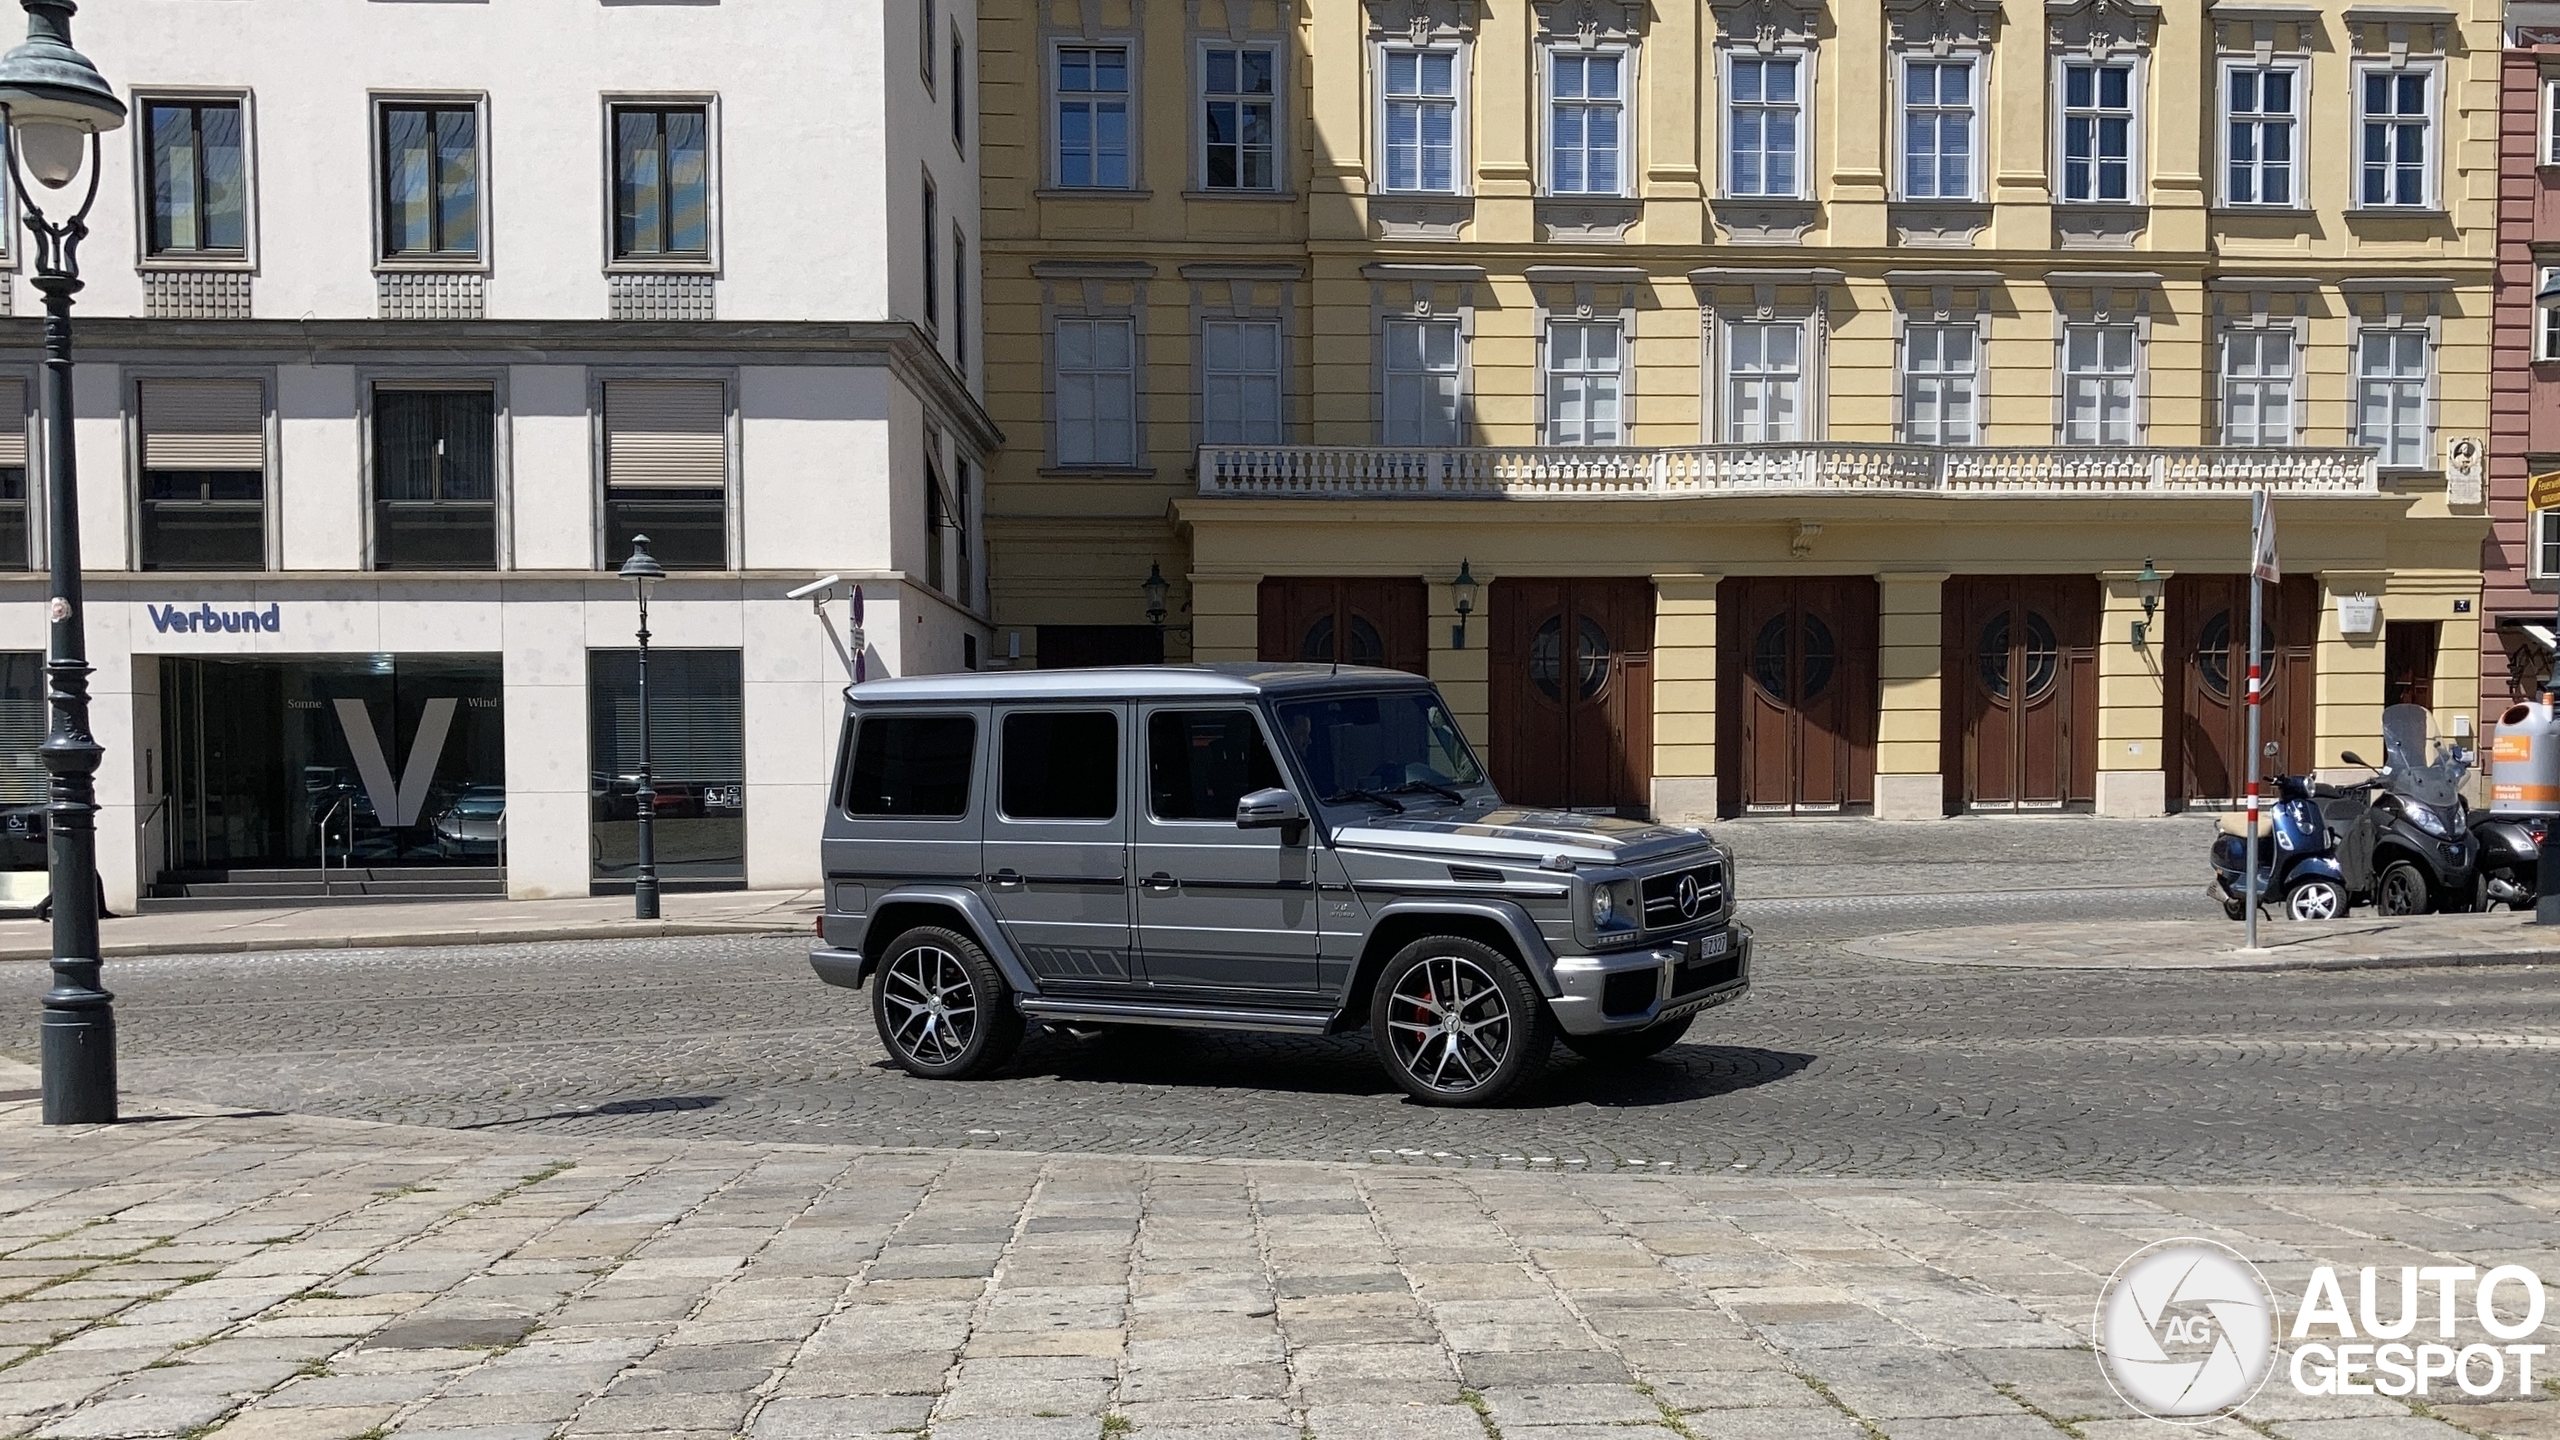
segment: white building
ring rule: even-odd
[[[865,600],[870,675],[969,667],[987,638],[977,519],[981,458],[998,439],[977,398],[975,12],[954,1],[482,4],[119,0],[81,13],[74,38],[133,107],[127,128],[108,136],[76,314],[78,447],[101,792],[99,859],[112,906],[241,871],[382,867],[448,864],[438,888],[493,890],[502,792],[505,890],[524,898],[629,886],[634,599],[614,572],[642,532],[671,571],[651,610],[662,870],[669,884],[817,884],[817,835],[845,663],[796,587],[828,571]],[[31,413],[23,442],[1,430],[0,551],[30,571],[0,583],[0,806],[39,799],[45,535],[22,478],[44,461]],[[0,406],[34,406],[39,305],[13,225]]]

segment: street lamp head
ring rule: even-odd
[[[91,135],[123,126],[128,108],[91,63],[70,44],[70,19],[76,8],[71,0],[20,0],[29,17],[26,41],[0,57],[0,104],[19,151],[32,175],[47,188],[61,188],[78,175]]]
[[[1472,613],[1479,583],[1472,575],[1468,560],[1462,558],[1461,569],[1451,583],[1452,595],[1456,612],[1462,619]]]
[[[2136,578],[2138,593],[2146,616],[2156,612],[2163,596],[2165,587],[2164,577],[2157,571],[2151,558],[2146,557],[2144,566]]]
[[[1147,600],[1146,618],[1151,625],[1162,629],[1166,621],[1169,584],[1162,575],[1159,564],[1151,561],[1149,577],[1141,584]]]
[[[639,596],[645,601],[652,585],[665,577],[664,567],[649,553],[647,537],[635,535],[633,539],[633,550],[618,571],[620,577],[631,583]]]

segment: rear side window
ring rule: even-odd
[[[1164,711],[1151,715],[1148,726],[1150,811],[1157,819],[1235,822],[1237,802],[1248,792],[1281,786],[1280,775],[1250,710]]]
[[[1017,820],[1108,820],[1117,815],[1119,792],[1117,715],[1110,711],[1017,712],[1002,720],[1001,813]]]
[[[846,812],[857,816],[959,818],[968,814],[976,723],[970,716],[866,716],[858,723],[843,801]]]

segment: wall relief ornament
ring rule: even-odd
[[[2047,0],[2048,35],[2054,47],[2100,58],[2143,51],[2149,49],[2161,7],[2146,0]]]
[[[1999,0],[1883,0],[1892,45],[1905,50],[1926,50],[1941,57],[1958,48],[1978,48],[1990,44],[1990,32],[2001,16]]]
[[[1779,48],[1810,45],[1816,40],[1822,12],[1818,3],[1800,5],[1789,0],[1709,0],[1720,38],[1728,45],[1747,45],[1765,53]]]

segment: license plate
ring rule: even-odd
[[[1728,950],[1730,942],[1730,934],[1721,932],[1699,938],[1697,942],[1697,958],[1701,960],[1711,959],[1723,956]]]

